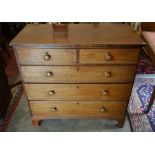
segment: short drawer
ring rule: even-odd
[[[23,66],[21,67],[23,78],[24,78],[24,82],[46,83],[100,83],[117,82],[121,83],[126,82],[131,82],[133,81],[135,72],[136,66],[77,66],[28,66]]]
[[[130,84],[25,84],[25,86],[29,100],[126,100],[129,98],[132,85]]]
[[[74,49],[31,49],[21,48],[17,48],[17,52],[19,60],[19,63],[25,65],[63,65],[61,64],[65,65],[76,64],[76,50]]]
[[[75,101],[30,101],[30,102],[32,113],[33,116],[47,117],[65,118],[69,117],[74,118],[78,117],[82,118],[86,118],[93,117],[93,118],[97,117],[102,118],[102,117],[115,118],[120,118],[124,116],[125,110],[127,105],[125,101],[77,101],[79,102]]]
[[[85,64],[137,64],[139,57],[139,49],[80,49],[80,63]]]

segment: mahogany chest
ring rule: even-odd
[[[32,123],[34,126],[38,126],[40,121],[45,119],[80,118],[100,118],[113,119],[118,121],[118,126],[123,127],[127,107],[130,96],[135,75],[136,67],[138,61],[141,48],[144,43],[128,25],[124,24],[74,24],[62,25],[44,24],[32,25],[30,24],[25,27],[15,38],[11,43],[14,48],[19,67],[32,116]]]

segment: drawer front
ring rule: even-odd
[[[21,68],[23,77],[25,82],[29,82],[52,83],[99,83],[105,82],[103,83],[110,82],[132,82],[134,78],[134,77],[136,66],[78,66],[80,67],[72,66],[22,66]]]
[[[76,50],[74,49],[33,49],[17,48],[17,52],[20,64],[29,65],[60,65],[64,64],[65,65],[76,64]]]
[[[80,52],[80,63],[85,64],[117,64],[137,64],[139,56],[139,49],[81,49]]]
[[[60,118],[71,117],[101,117],[118,118],[116,117],[120,118],[124,116],[125,110],[127,105],[125,101],[78,101],[80,102],[72,101],[30,101],[30,102],[32,113],[33,116],[50,117],[56,117]]]
[[[132,85],[130,84],[25,84],[25,86],[29,100],[126,100],[129,98]]]

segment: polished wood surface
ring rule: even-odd
[[[85,64],[117,64],[137,64],[138,60],[139,51],[141,50],[137,49],[129,49],[125,48],[127,49],[80,49],[80,63]]]
[[[132,86],[131,84],[25,84],[25,86],[29,100],[128,100]]]
[[[17,51],[19,59],[19,63],[21,64],[42,65],[59,65],[64,64],[68,65],[75,64],[76,62],[77,57],[76,56],[76,50],[74,49],[33,49],[21,48],[17,48]],[[49,60],[48,58],[49,56]]]
[[[126,110],[132,87],[137,63],[139,58],[139,53],[141,48],[144,44],[142,40],[131,29],[127,24],[107,24],[95,25],[91,24],[65,25],[65,27],[53,25],[48,25],[27,25],[23,30],[11,43],[16,51],[16,55],[25,90],[32,114],[32,124],[38,127],[42,119],[59,118],[103,118],[114,119],[118,121],[118,126],[123,128]]]
[[[63,46],[61,47],[68,46],[76,46],[87,47],[92,45],[97,46],[107,46],[105,45],[117,46],[136,45],[140,46],[144,43],[143,42],[127,24],[97,24],[99,25],[93,24],[68,24],[65,30],[64,31],[56,29],[55,28],[52,24],[38,24],[32,25],[34,24],[28,24],[15,38],[11,43],[10,45],[18,46],[19,45],[29,46],[34,45],[51,46],[49,47]]]
[[[136,66],[118,66],[114,65],[116,66],[22,66],[21,68],[24,81],[26,83],[30,82],[31,83],[111,83],[109,82],[116,83],[131,82],[134,80],[134,76],[136,68]]]
[[[100,118],[105,117],[116,118],[120,118],[124,115],[126,106],[127,106],[126,101],[30,101],[31,107],[32,112],[33,116],[48,117],[57,117],[61,118],[66,117],[70,118],[69,117],[73,118],[77,117],[84,118],[93,117]]]
[[[38,127],[40,124],[40,119],[35,119],[37,118],[33,119],[32,117],[32,124],[34,127]]]

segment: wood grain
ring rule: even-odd
[[[39,83],[111,83],[109,82],[116,83],[131,82],[133,81],[135,72],[136,66],[118,66],[114,65],[116,66],[23,66],[21,67],[22,73],[24,80],[24,82]]]
[[[21,48],[17,48],[17,51],[19,59],[19,63],[21,64],[41,65],[63,65],[61,64],[69,65],[73,64],[72,65],[76,63],[76,50],[74,49],[33,49]],[[50,60],[46,61],[45,59],[44,61],[44,55],[45,57],[46,53],[50,56]]]
[[[76,46],[87,47],[91,45],[96,46],[110,45],[113,46],[123,46],[130,45],[128,46],[137,45],[142,46],[143,42],[136,34],[131,28],[129,25],[125,24],[108,24],[105,23],[101,24],[68,24],[68,25],[65,31],[58,31],[53,25],[49,24],[28,24],[13,40],[10,44],[10,45],[23,46],[34,46],[51,47],[62,46],[60,47],[72,46]]]
[[[30,101],[31,106],[32,114],[34,117],[40,116],[41,117],[52,117],[63,118],[63,117],[74,118],[76,117],[85,118],[91,117],[98,118],[96,117],[101,118],[105,117],[112,118],[120,118],[124,115],[126,106],[127,106],[126,101],[77,101],[79,102],[75,101]],[[57,110],[53,111],[52,112],[52,108],[54,108]],[[104,107],[105,111],[102,110]]]
[[[85,64],[116,64],[137,64],[139,56],[139,54],[140,50],[138,49],[81,49],[80,52],[80,63]],[[109,61],[106,60],[106,56],[109,52],[112,57],[113,58]]]
[[[131,84],[25,84],[25,86],[28,96],[29,100],[127,100],[129,97],[132,86]],[[104,93],[104,92],[108,91],[108,94]],[[54,93],[48,93],[52,91]]]
[[[140,49],[144,46],[144,43],[140,37],[126,24],[107,24],[69,24],[64,27],[60,26],[46,24],[28,25],[14,38],[10,45],[13,45],[16,52],[16,56],[18,60],[19,69],[23,80],[24,86],[32,114],[32,124],[35,126],[39,126],[41,119],[60,118],[105,118],[116,119],[119,123],[119,127],[123,127],[127,105],[130,95],[134,78],[135,69],[138,62]]]

